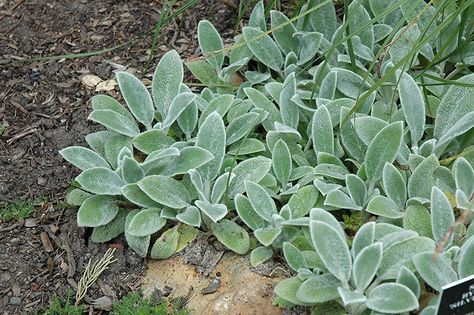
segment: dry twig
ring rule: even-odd
[[[94,283],[101,274],[101,273],[107,269],[109,265],[116,261],[113,256],[115,249],[109,248],[102,258],[98,261],[91,265],[91,261],[90,259],[86,267],[83,275],[79,281],[77,288],[75,305],[78,305],[79,303],[84,297],[87,292],[88,288]]]

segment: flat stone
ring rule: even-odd
[[[45,184],[46,186],[47,180],[47,179],[43,177],[38,177],[37,181],[38,185],[44,186]]]
[[[275,285],[283,278],[279,277],[271,278],[258,275],[252,271],[248,256],[241,256],[227,251],[213,270],[210,277],[206,277],[196,272],[195,267],[185,264],[179,256],[164,260],[153,260],[148,263],[148,269],[142,283],[142,289],[145,296],[151,295],[157,289],[165,292],[165,286],[173,288],[168,298],[189,297],[186,307],[190,309],[192,314],[222,315],[227,314],[257,314],[261,315],[282,314],[282,310],[272,304],[274,296],[273,290]],[[220,275],[220,287],[213,293],[203,295],[201,291],[209,286],[215,278],[215,274]]]
[[[12,305],[21,305],[21,298],[17,296],[12,296],[10,299],[9,303]]]

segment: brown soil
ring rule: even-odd
[[[100,245],[88,243],[88,232],[76,227],[76,210],[60,208],[68,186],[78,172],[58,155],[58,150],[71,145],[83,145],[85,135],[100,128],[86,120],[90,108],[90,99],[96,92],[82,83],[80,78],[89,73],[106,80],[113,78],[115,69],[126,70],[148,78],[162,53],[175,48],[183,58],[198,54],[196,34],[197,21],[208,18],[225,37],[230,37],[235,19],[235,11],[221,0],[203,0],[184,15],[174,20],[162,30],[152,68],[143,74],[153,36],[140,36],[153,27],[159,16],[163,1],[115,0],[0,0],[0,100],[0,124],[6,128],[0,135],[0,212],[3,203],[21,200],[32,200],[38,197],[47,197],[49,201],[36,208],[34,218],[16,222],[0,222],[0,314],[14,314],[41,309],[46,306],[54,295],[65,296],[67,291],[74,288],[90,258],[94,260],[102,256],[108,247],[118,248],[114,256],[118,259],[91,289],[85,299],[87,303],[104,295],[116,300],[130,290],[136,290],[145,265],[143,260],[127,249],[125,242],[119,239],[112,244]],[[26,61],[28,58],[94,51],[114,46],[138,38],[131,44],[108,53],[89,57],[48,61]],[[107,93],[116,98],[121,98],[115,89]]]

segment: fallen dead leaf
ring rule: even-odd
[[[103,81],[98,83],[96,86],[95,90],[96,92],[105,91],[111,91],[115,89],[115,85],[116,87],[118,85],[116,81],[114,79],[110,79],[110,80]]]
[[[95,88],[99,83],[103,81],[101,78],[95,75],[87,74],[82,77],[81,82],[86,86],[91,88]]]

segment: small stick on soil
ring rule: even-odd
[[[8,95],[13,88],[13,86],[11,86],[6,92],[3,96],[3,97],[0,98],[0,102],[2,102]]]
[[[5,151],[8,155],[9,159],[10,158],[12,157],[9,151],[2,140],[0,138],[0,143]],[[0,197],[0,201],[4,201],[6,200],[1,198]],[[11,202],[13,201],[7,200],[6,201]]]
[[[48,268],[47,270],[46,268],[45,270],[36,275],[32,278],[28,281],[30,282],[34,282],[33,281],[49,272]]]
[[[45,229],[49,236],[57,246],[65,251],[67,255],[68,269],[68,281],[73,277],[76,271],[76,267],[75,258],[73,252],[71,248],[67,242],[61,243],[51,230],[49,226]]]
[[[22,222],[18,222],[14,224],[5,228],[0,229],[0,233],[8,232],[15,229],[16,228],[20,226],[21,226]]]
[[[28,115],[28,111],[19,103],[15,101],[11,100],[10,103],[15,107],[26,115]]]
[[[37,130],[37,128],[29,128],[23,132],[18,134],[14,136],[5,142],[10,145],[14,142],[20,139],[36,132]]]

